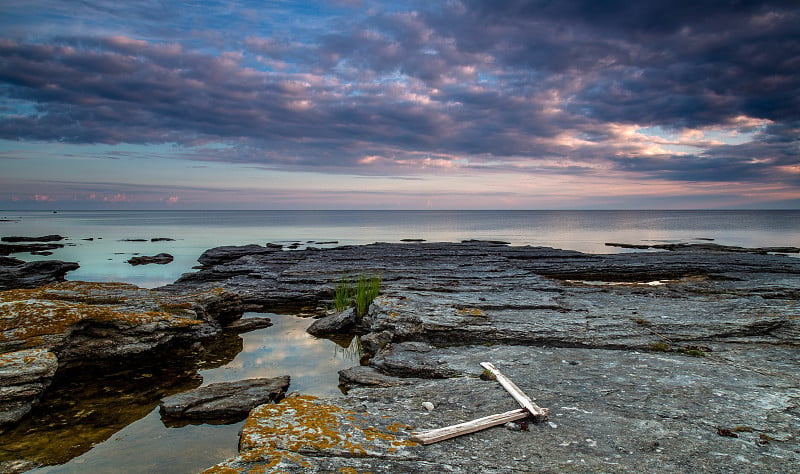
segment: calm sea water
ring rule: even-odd
[[[397,242],[408,237],[434,241],[458,241],[468,239],[504,240],[516,245],[539,245],[597,253],[612,253],[624,250],[605,246],[606,242],[638,243],[689,242],[699,239],[712,239],[718,244],[746,246],[800,246],[800,210],[776,211],[94,211],[24,212],[0,211],[0,236],[31,236],[58,234],[68,237],[68,246],[47,257],[15,255],[26,260],[53,258],[81,263],[81,268],[69,274],[68,279],[94,281],[124,281],[146,287],[155,287],[171,282],[195,265],[197,257],[206,249],[222,245],[232,245],[298,242],[319,247],[377,242]],[[171,253],[176,259],[168,265],[131,266],[125,262],[134,254],[153,255],[161,252]],[[171,238],[175,241],[150,242],[154,238]],[[125,239],[147,239],[147,242],[126,241]],[[308,241],[339,243],[319,245]]]
[[[204,250],[221,245],[231,245],[300,242],[300,248],[401,241],[409,238],[433,241],[459,241],[467,239],[504,240],[516,245],[539,245],[597,253],[629,251],[603,245],[607,242],[635,243],[702,242],[744,246],[800,246],[800,211],[343,211],[210,211],[155,212],[151,211],[18,212],[0,211],[0,236],[35,236],[58,234],[68,237],[67,246],[50,256],[14,255],[25,260],[54,259],[79,262],[82,268],[67,275],[73,280],[130,282],[148,288],[170,283],[197,264],[196,259]],[[154,403],[148,414],[113,433],[91,441],[91,449],[65,462],[61,453],[51,453],[62,464],[36,469],[37,473],[119,472],[122,465],[125,472],[197,472],[235,454],[241,422],[231,425],[190,425],[178,428],[164,426]],[[289,390],[323,396],[337,396],[338,370],[358,364],[356,351],[323,339],[317,340],[304,332],[310,321],[298,317],[272,315],[276,326],[241,335],[241,353],[219,368],[201,371],[204,384],[255,377],[271,377],[289,373],[293,380]],[[0,439],[0,458],[17,459],[25,446],[48,439],[49,434],[38,431],[30,435],[7,435]],[[61,414],[54,429],[65,438],[82,420],[77,416],[93,410],[114,412],[118,406],[94,406],[78,409],[75,420]],[[171,253],[176,259],[168,265],[131,266],[125,262],[133,255],[152,255],[163,252]],[[53,422],[46,412],[39,426]],[[57,449],[50,444],[42,445],[40,452]],[[155,237],[176,240],[152,242]]]

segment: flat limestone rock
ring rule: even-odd
[[[376,472],[663,472],[794,472],[800,459],[796,420],[798,389],[797,371],[798,359],[783,360],[780,371],[770,375],[765,359],[783,359],[786,350],[762,347],[753,356],[763,360],[751,367],[740,364],[751,351],[750,345],[727,345],[713,356],[694,357],[679,353],[641,353],[632,351],[518,346],[468,346],[433,348],[423,353],[430,361],[447,367],[458,374],[458,378],[415,380],[412,388],[405,385],[351,389],[346,398],[316,399],[309,397],[288,398],[276,405],[265,405],[251,412],[242,433],[239,455],[212,468],[206,472],[336,472],[340,469]],[[550,408],[549,422],[510,429],[500,426],[422,447],[408,443],[411,433],[433,429],[519,408],[499,382],[480,379],[482,361],[491,361],[541,407]],[[363,438],[386,441],[382,446],[363,444]],[[437,408],[429,412],[422,403],[432,402]],[[720,435],[729,432],[738,437]]]
[[[142,289],[132,284],[87,282],[63,282],[35,288],[0,291],[0,353],[32,348],[44,348],[53,351],[61,362],[90,362],[113,357],[122,357],[143,353],[179,340],[195,340],[221,333],[221,323],[238,318],[242,313],[241,299],[232,294],[219,290],[179,294]]]
[[[399,458],[379,450],[353,455],[338,441],[313,448],[298,441],[299,432],[311,432],[302,423],[269,421],[274,413],[255,409],[247,423],[294,435],[272,444],[269,435],[243,437],[239,457],[212,468],[210,472],[255,472],[277,469],[287,472],[330,472],[338,469],[379,472],[719,472],[723,471],[792,472],[800,462],[799,424],[800,259],[779,254],[791,248],[721,249],[711,244],[663,251],[600,255],[538,247],[515,247],[496,242],[378,244],[294,252],[252,253],[226,260],[219,251],[213,263],[183,277],[171,287],[184,288],[210,281],[238,294],[250,304],[268,306],[276,302],[322,306],[329,302],[342,275],[381,274],[381,293],[355,327],[342,326],[342,332],[358,331],[370,365],[341,371],[339,380],[350,389],[345,398],[316,401],[330,411],[347,410],[367,416],[377,415],[416,431],[439,428],[519,408],[498,382],[480,380],[482,362],[491,362],[550,413],[549,422],[510,430],[499,426],[418,449],[410,446]],[[432,403],[437,409],[428,412],[422,402]],[[338,433],[350,433],[342,421]]]
[[[366,366],[355,366],[350,368],[339,371],[339,377],[340,385],[348,387],[360,386],[379,387],[383,387],[403,385],[412,385],[418,382],[416,379],[406,378],[400,378],[383,374],[375,368]]]
[[[413,452],[419,449],[418,444],[410,440],[409,426],[378,413],[355,409],[340,400],[323,399],[310,396],[290,396],[276,404],[261,405],[251,412],[242,430],[239,445],[239,456],[225,461],[204,472],[320,472],[351,472],[364,469],[375,472],[412,472],[396,469],[417,457]]]
[[[249,379],[233,382],[216,383],[165,398],[160,402],[160,412],[163,416],[175,419],[214,420],[220,419],[224,420],[243,419],[254,408],[265,403],[277,401],[282,398],[290,383],[289,375],[272,378]]]

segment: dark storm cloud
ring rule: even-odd
[[[1,138],[79,143],[175,143],[188,146],[224,144],[187,151],[186,157],[302,169],[306,167],[351,170],[365,157],[380,156],[371,162],[384,167],[422,160],[425,152],[438,154],[438,164],[468,156],[475,169],[528,159],[568,160],[608,164],[622,170],[675,179],[787,180],[780,168],[797,165],[800,112],[800,12],[796,2],[767,1],[575,2],[485,0],[420,4],[415,11],[372,2],[357,11],[344,3],[314,7],[295,2],[260,3],[208,1],[206,10],[155,2],[82,2],[76,7],[75,18],[95,11],[108,25],[94,24],[88,33],[68,27],[71,13],[62,4],[50,4],[54,24],[63,26],[52,35],[0,39]],[[626,124],[681,132],[683,128],[736,127],[744,118],[763,121],[749,127],[755,138],[746,144],[709,144],[694,154],[644,154],[641,144],[627,142],[617,126]],[[326,15],[327,9],[348,8],[349,14]]]

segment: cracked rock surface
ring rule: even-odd
[[[680,245],[669,251],[596,255],[546,248],[510,246],[487,242],[384,244],[289,252],[269,247],[253,246],[210,250],[198,272],[186,275],[168,288],[175,290],[215,284],[241,296],[247,303],[267,308],[289,303],[316,305],[330,300],[343,275],[382,274],[381,294],[355,326],[368,357],[365,365],[340,372],[342,384],[350,388],[346,396],[305,402],[287,400],[252,411],[240,445],[240,456],[210,468],[208,472],[335,472],[342,469],[379,472],[652,472],[789,472],[800,463],[800,259],[769,253],[793,249],[687,248]],[[493,428],[424,447],[408,442],[412,432],[441,427],[518,408],[499,383],[479,378],[483,361],[492,362],[551,414],[548,422]],[[309,413],[332,413],[324,428],[295,421]],[[313,443],[320,433],[327,433],[328,443]],[[369,438],[391,441],[363,447]]]

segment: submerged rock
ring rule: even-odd
[[[160,412],[162,416],[175,419],[210,420],[222,420],[231,421],[245,418],[252,409],[259,405],[280,400],[284,395],[290,383],[289,375],[272,378],[249,379],[233,382],[225,382],[212,384],[165,398],[160,402]]]

